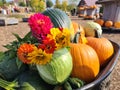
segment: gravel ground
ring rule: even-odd
[[[4,45],[14,40],[15,40],[15,38],[12,34],[12,33],[16,33],[20,35],[22,38],[30,29],[28,25],[28,23],[25,23],[21,22],[17,25],[3,26],[0,27],[0,51],[5,51],[6,49],[1,45]],[[110,88],[111,89],[106,89],[109,90],[120,90],[120,77],[119,79],[120,75],[120,59],[115,67],[113,72],[112,73]],[[103,33],[103,37],[105,37],[111,40],[112,40],[117,43],[120,44],[120,33],[115,34]],[[77,18],[72,18],[72,20],[77,22],[80,23],[81,23],[81,20]]]

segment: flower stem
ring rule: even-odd
[[[2,79],[0,77],[0,87],[4,88],[6,90],[17,90],[15,88],[19,87],[18,82],[14,81],[10,82]]]

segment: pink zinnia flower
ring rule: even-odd
[[[53,26],[53,25],[49,17],[44,15],[40,13],[37,13],[33,15],[29,18],[28,22],[31,29],[32,33],[34,37],[41,41],[43,39],[47,36],[48,33],[49,35],[50,31],[50,30]]]

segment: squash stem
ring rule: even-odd
[[[77,43],[86,44],[87,42],[87,41],[86,37],[80,34],[80,32],[77,32],[75,35],[73,42],[73,43]]]
[[[80,42],[78,41],[80,40],[78,40],[80,36],[80,32],[77,32],[75,35],[73,42],[76,43]]]
[[[94,29],[95,33],[95,37],[97,38],[101,38],[102,36],[99,32],[98,30]]]

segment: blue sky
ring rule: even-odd
[[[55,1],[57,0],[51,0],[55,5]],[[14,1],[12,0],[6,0],[7,2],[10,1]],[[61,1],[63,0],[59,0]],[[70,0],[68,0],[68,1],[69,1]],[[78,1],[79,1],[80,0],[78,0]]]
[[[6,0],[7,2],[10,1],[14,1],[12,0]]]
[[[7,2],[10,1],[14,1],[12,0],[6,0]],[[55,3],[55,0],[52,0],[53,3]],[[60,1],[61,1],[62,0],[60,0]]]

